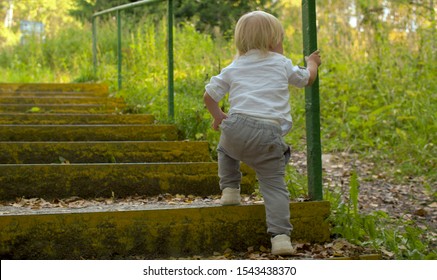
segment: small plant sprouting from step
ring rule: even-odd
[[[115,159],[114,155],[110,155],[110,163],[117,163],[116,158]]]
[[[37,113],[41,112],[41,108],[37,107],[33,107],[30,109],[26,111],[29,113]]]
[[[70,161],[61,156],[59,156],[60,165],[61,164],[70,164]]]

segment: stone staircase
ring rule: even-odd
[[[51,200],[71,197],[92,198],[121,198],[133,196],[151,196],[165,194],[177,194],[203,196],[219,194],[217,171],[217,163],[211,160],[207,142],[178,140],[178,131],[174,125],[157,124],[152,115],[133,115],[121,114],[125,105],[122,100],[109,96],[107,86],[99,84],[0,84],[0,201],[10,201],[19,198],[40,198]],[[17,214],[11,207],[0,207],[0,256],[4,259],[48,258],[55,259],[99,258],[103,259],[141,255],[151,258],[162,258],[219,251],[229,247],[242,250],[254,244],[269,244],[265,232],[264,209],[262,205],[223,207],[215,205],[184,207],[146,205],[127,209],[74,209],[52,210],[44,212],[32,211]],[[329,227],[325,219],[329,214],[329,205],[325,202],[291,203],[295,238],[321,243],[329,239]],[[255,179],[253,172],[249,168],[243,167],[242,191],[249,194],[254,191]]]

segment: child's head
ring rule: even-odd
[[[235,30],[235,43],[238,51],[238,55],[243,55],[251,49],[257,49],[264,53],[266,53],[276,47],[277,45],[282,43],[284,32],[282,25],[276,17],[268,13],[260,11],[255,11],[243,15],[238,21]]]

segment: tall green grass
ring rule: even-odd
[[[421,51],[413,51],[405,47],[405,42],[386,42],[382,41],[377,51],[367,50],[357,50],[346,53],[333,50],[332,62],[322,68],[321,77],[322,119],[325,149],[332,150],[340,148],[359,153],[369,152],[383,163],[391,163],[391,167],[387,166],[393,173],[414,176],[429,175],[435,182],[436,176],[435,169],[437,150],[434,139],[437,134],[437,113],[435,105],[437,101],[437,84],[433,76],[436,71],[436,66],[424,57],[421,52],[433,53],[432,44],[423,44]],[[338,143],[345,143],[342,148]]]
[[[91,69],[91,34],[86,28],[78,30],[77,27],[66,27],[63,31],[58,33],[56,37],[48,37],[44,41],[34,38],[28,38],[25,44],[18,44],[14,46],[7,46],[0,50],[0,68],[2,71],[0,82],[69,82],[82,76]]]

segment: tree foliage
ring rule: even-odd
[[[252,10],[261,9],[274,13],[277,5],[279,1],[263,0],[248,1],[244,0],[174,0],[174,12],[176,21],[179,22],[191,21],[195,23],[197,30],[203,32],[211,32],[215,29],[223,33],[228,33],[232,29],[235,22],[241,15]],[[82,21],[90,20],[93,13],[121,5],[137,2],[139,0],[113,0],[109,1],[101,0],[75,0],[77,7],[70,13]],[[124,11],[130,18],[131,21],[145,16],[157,19],[161,19],[165,13],[167,8],[164,0],[160,3],[155,3],[138,8]]]
[[[8,9],[13,8],[13,13],[12,24],[10,27],[0,24],[0,47],[13,44],[19,42],[20,32],[20,21],[24,20],[40,22],[44,24],[44,30],[45,36],[54,36],[64,28],[67,26],[79,26],[78,22],[73,19],[68,13],[69,10],[74,8],[74,0],[65,0],[61,1],[55,0],[36,1],[32,0],[0,0],[0,17],[3,23],[3,19],[5,19]]]

